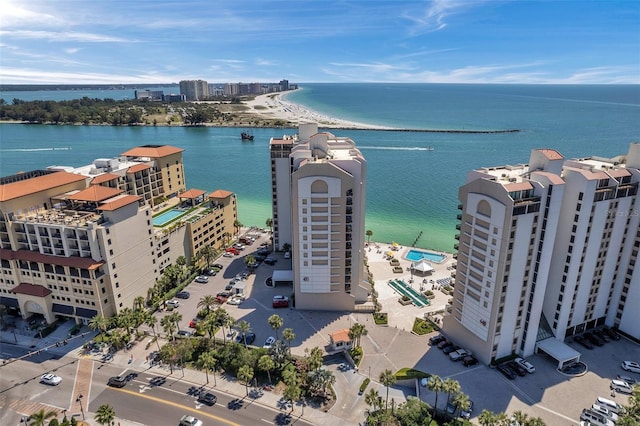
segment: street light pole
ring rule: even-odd
[[[82,416],[82,419],[85,420],[85,415],[83,410],[82,401],[83,395],[81,394],[80,393],[75,401],[79,403]]]

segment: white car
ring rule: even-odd
[[[235,256],[230,252],[226,252],[221,256],[231,258]]]
[[[208,277],[203,275],[199,276],[197,276],[194,281],[198,283],[202,283],[203,284],[208,283]]]
[[[41,383],[49,385],[56,386],[60,384],[62,380],[59,376],[49,373],[41,376],[40,380],[40,384]]]
[[[237,296],[234,296],[227,301],[227,304],[232,305],[239,305],[244,301],[244,297],[236,295]]]
[[[593,404],[590,410],[601,414],[605,417],[610,420],[614,422],[616,422],[619,420],[619,416],[615,413],[614,413],[610,410],[609,409],[598,404]]]
[[[610,389],[616,391],[614,392],[618,392],[626,394],[632,394],[633,392],[633,388],[626,382],[621,380],[613,379],[610,384]]]
[[[267,338],[264,345],[263,344],[263,348],[268,349],[272,346],[276,339],[272,336],[271,336]]]
[[[464,349],[459,349],[450,353],[449,352],[449,356],[452,361],[457,361],[462,360],[465,356],[469,356],[473,354],[472,353]]]
[[[640,366],[637,362],[627,361],[623,361],[621,364],[622,369],[632,372],[636,373],[640,373]]]
[[[535,372],[535,368],[531,363],[526,360],[522,358],[518,357],[514,361],[524,368],[528,373],[533,373]]]
[[[179,302],[177,299],[173,299],[166,302],[167,306],[173,308],[178,308],[180,303]]]
[[[192,416],[187,415],[183,415],[181,419],[179,425],[180,426],[203,426],[203,422],[200,420]]]
[[[284,258],[286,259],[290,259],[291,255],[292,254],[288,251],[284,253]]]

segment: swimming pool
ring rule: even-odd
[[[446,258],[446,256],[441,254],[424,251],[412,249],[407,252],[405,256],[406,259],[414,262],[419,261],[423,259],[436,263],[442,263]]]
[[[171,209],[157,216],[153,217],[153,226],[159,227],[163,226],[174,219],[186,213],[186,211],[177,209]]]

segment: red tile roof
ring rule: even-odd
[[[46,255],[36,252],[24,250],[13,251],[9,249],[4,249],[0,248],[0,259],[9,260],[18,260],[63,266],[73,267],[77,268],[90,270],[97,269],[105,263],[104,261],[96,261],[91,258],[73,257],[69,257]]]
[[[196,189],[191,189],[179,194],[178,195],[179,198],[194,199],[199,197],[205,194],[206,192],[207,191]]]
[[[98,206],[97,210],[108,211],[112,211],[122,207],[133,203],[137,203],[141,198],[141,197],[133,195],[126,195],[110,200]]]
[[[53,292],[44,286],[27,283],[21,283],[10,291],[17,294],[23,294],[31,296],[43,297],[47,296]]]
[[[132,166],[127,169],[127,173],[131,174],[140,171],[148,169],[153,167],[149,164],[138,164],[133,166]]]
[[[111,173],[104,173],[104,174],[97,176],[91,180],[90,184],[93,185],[99,184],[107,182],[118,179],[121,176]]]
[[[143,157],[158,158],[181,152],[185,150],[167,145],[161,146],[143,146],[137,147],[125,152],[121,155],[132,157]]]
[[[218,199],[226,198],[234,194],[232,192],[220,189],[213,192],[208,195],[209,198],[220,198]]]
[[[332,342],[350,342],[351,340],[349,337],[349,329],[342,329],[330,334],[330,338]]]
[[[63,171],[58,172],[6,184],[0,186],[0,201],[7,201],[27,195],[36,193],[71,183],[83,181],[87,178],[83,176],[74,174]]]
[[[507,192],[511,192],[527,190],[532,189],[533,187],[531,183],[527,181],[523,182],[506,184],[504,187],[507,191]]]
[[[563,159],[563,157],[557,150],[551,149],[542,149],[538,150],[548,159],[551,160],[558,160]]]
[[[114,188],[105,187],[100,185],[93,185],[86,189],[69,196],[68,199],[78,201],[98,202],[106,200],[120,194],[125,191],[120,189]]]

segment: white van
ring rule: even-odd
[[[614,413],[619,414],[623,414],[625,411],[624,407],[619,404],[616,402],[606,398],[602,397],[598,397],[596,400],[596,404],[605,407]]]
[[[602,415],[611,420],[616,423],[619,419],[619,416],[611,410],[598,404],[593,404],[591,408],[591,411],[602,414]]]
[[[618,392],[626,394],[632,394],[633,390],[631,386],[626,382],[621,380],[614,379],[612,380],[611,381],[610,388],[615,391]]]
[[[614,422],[608,419],[603,415],[588,409],[583,409],[583,410],[580,416],[580,420],[589,422],[593,425],[604,426],[615,426]]]

